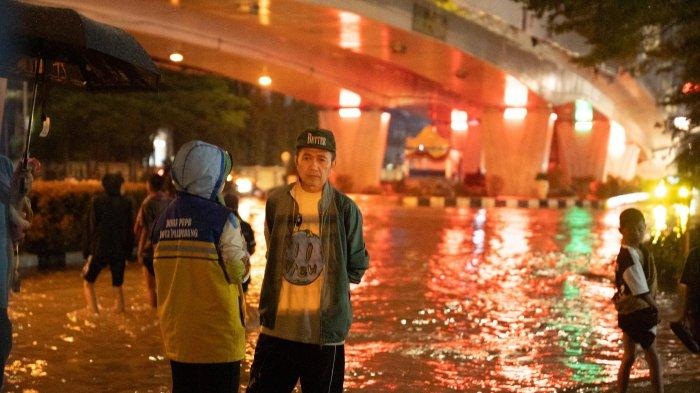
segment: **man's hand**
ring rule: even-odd
[[[13,241],[17,242],[22,240],[25,235],[25,231],[29,228],[33,213],[30,201],[27,195],[31,189],[34,177],[34,173],[38,172],[41,166],[38,160],[31,158],[27,160],[27,165],[19,164],[13,174],[10,187],[10,206],[11,234]]]
[[[41,165],[39,161],[33,158],[29,158],[26,164],[20,163],[15,170],[12,177],[10,192],[10,203],[20,211],[23,209],[24,199],[26,197],[31,189],[33,182],[35,172],[36,174],[40,169]]]

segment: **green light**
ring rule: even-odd
[[[577,99],[575,102],[574,121],[575,119],[574,129],[578,132],[588,132],[592,130],[593,124],[593,108],[591,103],[585,100],[581,99]]]
[[[575,122],[589,122],[593,120],[593,111],[592,104],[585,100],[581,99],[577,99],[575,102]]]
[[[585,209],[579,208],[572,208],[566,212],[564,219],[569,231],[570,241],[566,246],[564,251],[568,253],[581,254],[590,254],[592,251],[591,244],[591,228],[592,218],[590,212]]]
[[[569,299],[570,300],[578,298],[580,295],[580,291],[578,287],[569,282],[569,280],[565,280],[564,283],[562,291],[565,299]]]
[[[581,295],[581,289],[577,287],[575,281],[567,279],[563,282],[562,291],[563,298],[558,301],[553,307],[554,320],[546,324],[563,333],[557,342],[563,351],[563,357],[561,361],[571,372],[571,380],[577,383],[592,384],[598,384],[606,378],[605,366],[588,361],[590,357],[588,350],[594,343],[592,336],[593,330],[591,313],[581,308],[584,304]]]

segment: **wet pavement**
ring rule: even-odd
[[[534,209],[406,208],[359,199],[365,218],[366,240],[372,262],[362,284],[351,292],[355,318],[346,347],[346,392],[585,392],[612,391],[619,361],[621,332],[615,327],[615,310],[610,302],[612,262],[618,250],[617,211]],[[22,292],[12,298],[10,310],[15,342],[8,368],[8,392],[168,392],[170,372],[163,355],[155,311],[146,306],[146,296],[140,268],[131,264],[127,269],[125,283],[128,311],[122,315],[110,311],[112,296],[108,271],[102,273],[97,284],[98,297],[105,309],[99,316],[91,316],[83,309],[82,284],[78,268],[47,272],[30,272],[23,282]],[[663,309],[659,345],[669,392],[690,392],[700,381],[700,356],[688,354],[666,326],[674,311],[675,295],[663,294],[660,300]],[[265,246],[262,234],[262,204],[245,199],[241,205],[242,216],[251,218],[259,245],[253,260],[253,280],[248,301],[256,306],[264,267]],[[633,369],[632,391],[649,391],[646,366],[641,355]],[[245,387],[257,333],[251,333],[242,378]]]

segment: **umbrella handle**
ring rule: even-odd
[[[44,74],[44,59],[40,56],[35,62],[35,75],[33,87],[33,93],[32,102],[25,142],[23,157],[26,165],[29,155],[29,148],[34,117],[38,95],[38,90],[40,81]]]
[[[21,163],[23,171],[27,169],[29,157],[29,149],[31,138],[31,134],[36,106],[37,100],[39,83],[44,74],[44,59],[40,56],[35,62],[35,75],[33,89],[33,95],[31,108],[25,140],[25,143],[23,155]],[[26,194],[26,185],[23,177],[19,185],[21,195]]]

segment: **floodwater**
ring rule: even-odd
[[[361,198],[357,200],[364,214],[366,243],[371,256],[370,269],[352,294],[355,318],[346,347],[346,392],[585,392],[612,391],[620,357],[620,332],[615,325],[615,313],[610,301],[612,294],[612,262],[619,248],[616,211],[529,209],[406,208]],[[147,307],[140,267],[131,265],[127,270],[125,283],[128,311],[124,314],[111,313],[112,297],[108,270],[103,272],[97,283],[98,297],[105,310],[98,316],[90,316],[84,309],[78,268],[47,272],[30,272],[23,282],[22,292],[13,297],[9,313],[14,324],[14,346],[7,371],[9,392],[169,392],[169,365],[163,354],[155,311]],[[662,294],[660,301],[663,321],[658,342],[667,380],[674,383],[668,391],[689,391],[700,379],[700,356],[687,354],[666,326],[674,314],[675,294]],[[249,218],[257,232],[258,248],[253,259],[253,282],[248,296],[251,305],[257,304],[264,263],[265,246],[262,233],[263,203],[245,199],[240,206],[242,215]],[[640,355],[633,369],[632,391],[648,391],[647,366]],[[257,333],[250,333],[242,380],[245,387]]]

